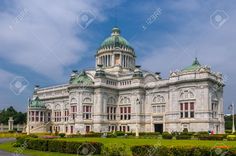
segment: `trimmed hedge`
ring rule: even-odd
[[[227,138],[228,141],[236,141],[236,135],[228,135]]]
[[[64,153],[77,154],[86,155],[85,151],[90,152],[92,152],[89,154],[100,154],[102,149],[103,144],[98,142],[79,142],[71,141],[57,140],[53,140],[37,138],[33,138],[25,137],[24,138],[20,137],[22,138],[17,138],[17,140],[16,144],[26,144],[26,147],[29,149],[43,151],[57,152]]]
[[[133,146],[131,147],[132,155],[135,156],[146,156],[148,153],[148,155],[167,156],[217,156],[220,154],[216,152],[220,151],[216,148],[207,147],[203,147],[183,146],[174,146],[170,147],[164,146],[160,146],[156,147],[152,145],[143,145],[139,146]],[[236,150],[227,148],[228,149],[222,148],[221,149],[221,154],[225,156],[233,156],[236,154]]]
[[[214,134],[212,135],[201,135],[197,138],[200,140],[217,140],[221,141],[226,138],[227,135],[221,134]]]
[[[163,132],[162,134],[162,138],[165,139],[172,139],[173,138],[172,134],[171,134],[168,132]]]

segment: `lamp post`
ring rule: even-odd
[[[232,111],[232,133],[236,132],[235,131],[234,117],[234,103],[232,101],[232,104],[227,108]]]
[[[232,133],[236,132],[235,131],[234,117],[234,103],[232,103]]]
[[[138,124],[138,106],[140,103],[140,101],[137,97],[136,102],[136,137],[139,137]]]

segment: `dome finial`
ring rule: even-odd
[[[192,65],[200,65],[200,64],[197,57],[195,57],[195,59]]]
[[[121,35],[120,34],[120,30],[116,25],[112,30],[112,34],[110,35],[115,36]]]

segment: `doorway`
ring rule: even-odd
[[[86,126],[86,133],[89,133],[90,131],[90,126]]]
[[[162,133],[163,131],[163,124],[154,124],[154,128],[155,132],[159,132]]]

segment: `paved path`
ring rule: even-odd
[[[0,150],[0,156],[23,156],[25,155],[16,154],[3,151]],[[16,139],[14,138],[0,138],[0,144],[3,143],[11,141],[14,141]]]

